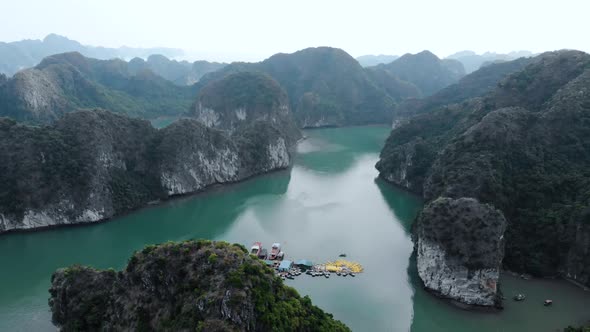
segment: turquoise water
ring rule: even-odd
[[[341,252],[364,265],[366,272],[354,278],[314,278],[303,276],[287,283],[303,294],[309,294],[315,303],[357,331],[553,331],[571,324],[579,324],[590,320],[590,294],[562,281],[540,280],[523,280],[503,275],[502,286],[507,297],[519,291],[527,294],[527,300],[520,303],[506,301],[506,309],[498,313],[473,312],[461,310],[427,293],[422,289],[412,261],[411,223],[422,204],[419,199],[376,179],[377,173],[374,167],[380,149],[388,133],[386,127],[355,127],[306,131],[309,138],[300,144],[292,169],[273,173],[233,185],[213,188],[205,193],[170,201],[161,205],[140,210],[110,222],[80,227],[61,228],[32,233],[9,234],[0,237],[0,331],[33,331],[56,330],[51,324],[47,300],[50,275],[56,268],[77,263],[103,268],[122,268],[132,252],[148,244],[193,238],[209,238],[241,243],[248,246],[256,240],[267,246],[276,241],[282,242],[287,258],[297,259],[304,258],[319,262],[335,259]],[[541,306],[546,297],[556,301],[553,307]]]

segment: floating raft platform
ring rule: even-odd
[[[354,262],[342,259],[337,260],[332,262],[328,262],[324,264],[317,266],[318,270],[322,270],[330,272],[339,272],[358,273],[362,273],[364,270],[361,264]]]

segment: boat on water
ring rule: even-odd
[[[271,251],[269,257],[271,260],[277,259],[280,257],[282,258],[284,254],[280,256],[279,256],[282,252],[280,243],[273,243],[271,247]]]
[[[258,257],[262,249],[262,245],[261,242],[256,242],[252,245],[251,250],[251,252],[250,253]]]
[[[553,300],[550,299],[546,299],[544,302],[544,306],[549,306],[553,304]]]
[[[513,299],[515,301],[522,301],[526,299],[524,298],[526,298],[524,294],[518,294],[514,296]]]

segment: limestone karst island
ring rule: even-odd
[[[113,1],[23,0],[3,5],[0,26],[0,331],[220,331],[523,332],[590,332],[590,48],[588,40],[590,4],[575,0],[555,2],[495,0],[494,4],[461,0],[396,2],[376,0],[342,2],[326,1]]]

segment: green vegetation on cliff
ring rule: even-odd
[[[266,73],[276,80],[285,90],[289,97],[289,103],[296,119],[301,127],[339,126],[355,124],[388,123],[392,120],[393,98],[371,78],[367,71],[361,67],[357,61],[345,52],[339,49],[326,47],[305,49],[291,54],[277,54],[259,63],[237,63],[231,64],[219,71],[205,76],[200,84],[205,84],[209,81],[240,71],[257,71]],[[399,94],[404,95],[403,90]]]
[[[442,60],[432,53],[428,51],[423,51],[416,54],[406,54],[390,63],[378,65],[377,68],[381,68],[402,80],[412,83],[419,88],[422,94],[428,96],[447,86],[456,82],[466,74],[462,64],[455,60],[450,59]]]
[[[428,200],[444,197],[474,197],[501,210],[508,222],[504,263],[510,269],[542,275],[563,275],[590,286],[590,262],[587,254],[590,243],[590,135],[590,55],[576,51],[558,51],[544,54],[536,58],[525,68],[510,75],[499,83],[496,88],[482,97],[439,107],[409,120],[393,131],[383,150],[377,167],[384,178],[420,193]]]
[[[79,109],[101,108],[134,117],[151,118],[168,115],[180,115],[188,110],[196,94],[195,88],[178,86],[148,70],[133,72],[126,61],[118,60],[98,60],[85,57],[78,53],[65,53],[47,57],[36,67],[19,72],[5,83],[0,85],[0,116],[6,116],[21,121],[33,123],[46,123],[54,121],[66,113]]]
[[[211,128],[193,119],[182,119],[163,129],[157,130],[146,120],[135,119],[102,110],[70,112],[51,125],[34,127],[0,117],[0,232],[75,223],[99,221],[144,206],[150,202],[163,199],[173,195],[193,193],[214,184],[232,182],[254,175],[290,166],[289,148],[293,142],[281,125],[262,119],[231,133]],[[289,128],[296,128],[292,120]]]
[[[142,330],[173,331],[183,330],[218,331],[350,331],[347,327],[311,303],[309,297],[302,297],[293,289],[284,285],[281,279],[259,259],[251,257],[243,246],[224,242],[192,241],[169,243],[147,247],[130,258],[126,268],[118,273],[113,270],[98,271],[88,267],[74,266],[56,271],[51,278],[50,301],[53,322],[65,331],[90,330]]]
[[[258,72],[237,72],[213,81],[200,89],[196,102],[188,115],[196,118],[201,122],[210,127],[229,131],[233,133],[237,130],[247,132],[251,131],[247,127],[259,122],[274,127],[274,130],[280,132],[290,145],[294,143],[301,137],[301,133],[297,126],[289,109],[289,101],[286,93],[278,83],[268,75]],[[255,126],[261,130],[258,136],[263,136],[271,129],[264,129],[259,125]]]

